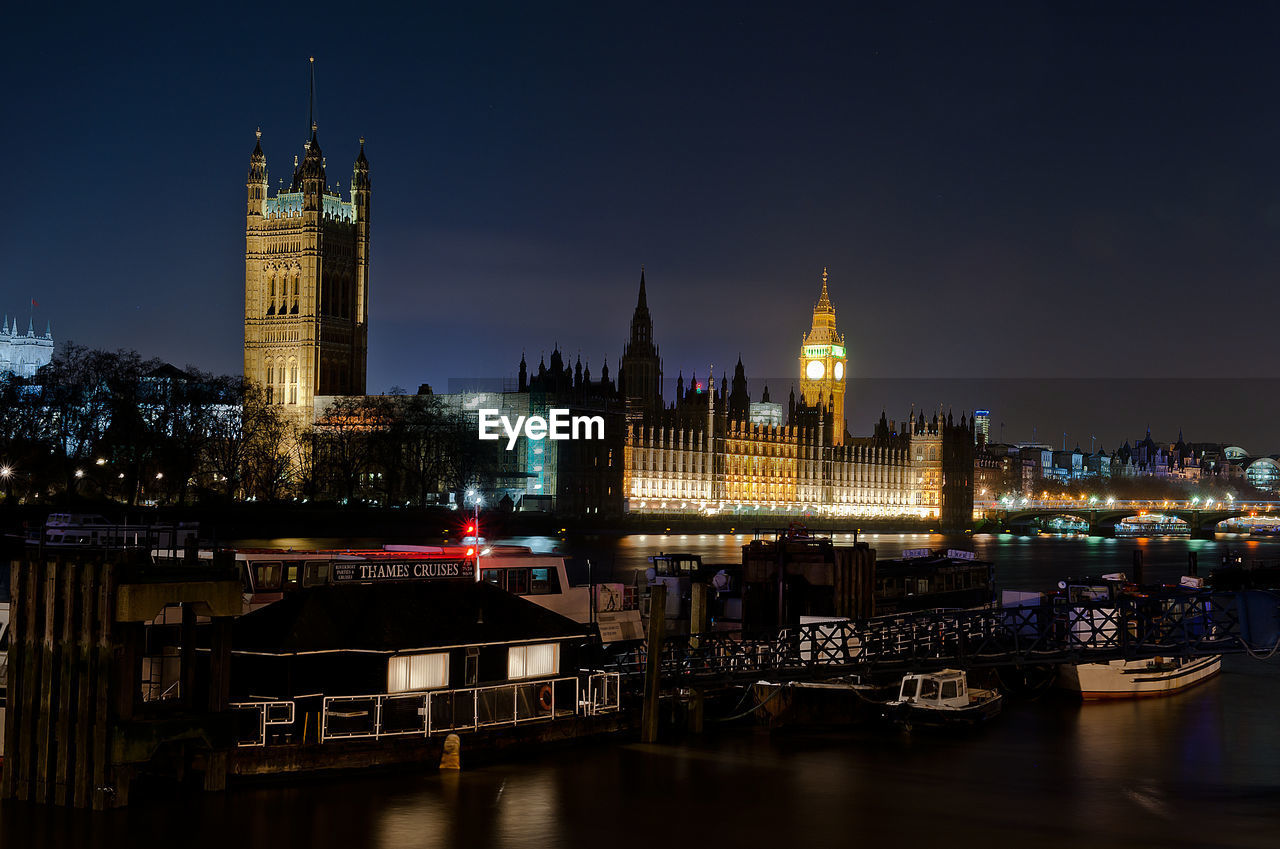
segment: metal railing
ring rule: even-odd
[[[310,697],[320,699],[318,742],[352,739],[375,740],[400,737],[423,736],[564,719],[577,716],[594,717],[620,710],[621,682],[617,671],[588,671],[578,677],[562,676],[459,689],[345,696]],[[232,702],[231,709],[242,714],[237,735],[238,747],[260,747],[272,744],[272,727],[276,728],[276,737],[292,743],[301,738],[296,722],[295,700]]]
[[[289,700],[277,700],[275,701],[245,702],[232,703],[228,706],[234,711],[241,713],[246,721],[239,724],[237,731],[237,746],[242,747],[266,746],[269,726],[293,726],[295,719],[295,709],[294,702]]]

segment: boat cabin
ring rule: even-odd
[[[322,697],[408,693],[481,687],[527,681],[545,681],[576,675],[589,645],[589,628],[482,581],[393,583],[308,587],[236,620],[232,631],[231,700],[318,701]]]
[[[994,567],[991,562],[977,559],[973,552],[955,549],[933,551],[926,548],[904,550],[902,558],[877,561],[875,567],[875,609],[877,614],[936,608],[965,608],[981,606],[992,601],[994,580]]]
[[[278,549],[241,549],[227,553],[237,561],[242,579],[246,613],[279,601],[295,591],[317,586],[385,583],[453,581],[476,582],[476,560],[480,563],[479,579],[581,623],[590,621],[590,588],[570,584],[563,556],[533,553],[528,547],[496,545],[482,548],[478,558],[474,546],[428,546],[390,545],[380,549],[355,549],[298,551]],[[214,558],[213,551],[203,550],[198,553],[201,560]],[[155,552],[157,563],[169,559],[169,552]]]
[[[960,670],[943,670],[933,673],[910,674],[903,678],[898,699],[899,703],[926,706],[953,707],[968,707],[969,701],[966,673]]]

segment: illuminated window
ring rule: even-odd
[[[558,674],[559,666],[559,643],[544,643],[532,645],[510,647],[508,657],[508,679],[512,680],[544,676],[552,676]]]
[[[388,659],[388,679],[387,692],[392,693],[412,692],[448,686],[448,663],[449,657],[447,652],[395,656]]]

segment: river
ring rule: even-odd
[[[422,770],[235,787],[222,795],[176,794],[136,801],[126,810],[95,814],[7,803],[0,808],[0,844],[16,847],[123,847],[172,845],[336,849],[363,847],[642,847],[887,846],[1177,847],[1280,846],[1280,661],[1230,657],[1217,678],[1178,696],[1144,701],[1081,705],[1053,696],[1009,702],[1003,715],[979,733],[955,735],[864,730],[839,735],[771,735],[759,729],[710,725],[709,735],[659,745],[619,744],[572,748],[453,774]],[[1141,547],[1151,580],[1175,580],[1195,550],[1204,573],[1229,549],[1244,550],[1247,559],[1280,559],[1280,542],[1226,537],[1203,541],[992,537],[957,540],[934,536],[885,534],[866,539],[886,558],[906,548],[968,543],[980,556],[994,560],[1002,587],[1044,589],[1060,576],[1127,569]],[[528,543],[591,561],[597,578],[624,578],[659,549],[701,552],[710,562],[735,560],[740,540],[693,534],[656,537],[537,539]]]

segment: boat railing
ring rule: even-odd
[[[276,700],[272,701],[239,702],[230,704],[230,708],[241,715],[242,720],[237,726],[237,747],[258,747],[266,745],[268,741],[268,728],[275,726],[291,727],[295,720],[295,706],[292,700]]]
[[[579,677],[561,676],[458,689],[321,697],[318,737],[320,743],[343,740],[379,740],[387,738],[436,735],[454,732],[603,715],[620,710],[620,677],[616,672],[590,671]],[[231,709],[247,714],[239,727],[237,744],[242,747],[261,747],[273,744],[273,735],[279,735],[281,742],[296,742],[295,701],[233,702]]]

